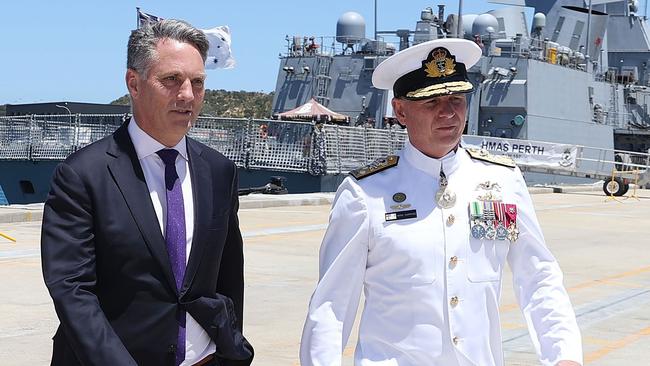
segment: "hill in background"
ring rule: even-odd
[[[6,114],[6,105],[4,104],[2,105],[0,105],[0,116],[5,116]]]
[[[273,92],[269,93],[238,91],[214,90],[205,90],[204,106],[201,114],[216,117],[245,118],[267,118],[271,116],[272,108]],[[111,102],[111,104],[129,105],[129,99],[127,94]]]

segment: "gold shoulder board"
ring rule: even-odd
[[[378,159],[367,165],[356,169],[349,172],[355,179],[359,180],[384,170],[385,170],[398,165],[399,156],[393,155],[386,156],[388,157]]]
[[[515,161],[511,158],[507,156],[503,155],[495,155],[491,154],[485,149],[470,148],[466,150],[470,156],[474,159],[492,163],[499,165],[508,167],[512,168],[516,167]]]

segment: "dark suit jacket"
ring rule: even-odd
[[[44,212],[41,245],[44,278],[61,323],[54,337],[52,365],[146,365],[157,366],[173,364],[178,329],[177,312],[182,308],[195,318],[215,342],[220,365],[250,365],[254,350],[242,336],[243,290],[243,265],[242,240],[237,216],[238,206],[238,183],[236,166],[221,154],[189,138],[187,144],[195,210],[193,240],[182,289],[177,291],[170,262],[142,170],[127,130],[128,121],[113,134],[76,152],[56,168]]]

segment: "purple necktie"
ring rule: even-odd
[[[180,292],[184,277],[186,266],[186,235],[184,205],[182,189],[180,180],[176,170],[175,163],[178,155],[178,151],[174,149],[163,149],[156,152],[165,164],[165,178],[167,210],[166,233],[165,238],[166,246],[172,267],[177,289]],[[186,331],[185,326],[186,320],[185,315],[185,311],[179,310],[177,314],[179,326],[177,344],[176,361],[175,365],[179,365],[185,360],[185,345]]]

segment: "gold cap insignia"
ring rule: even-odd
[[[456,67],[455,60],[449,53],[447,49],[440,47],[433,49],[427,59],[431,61],[424,63],[424,69],[428,77],[445,77],[453,75]]]

